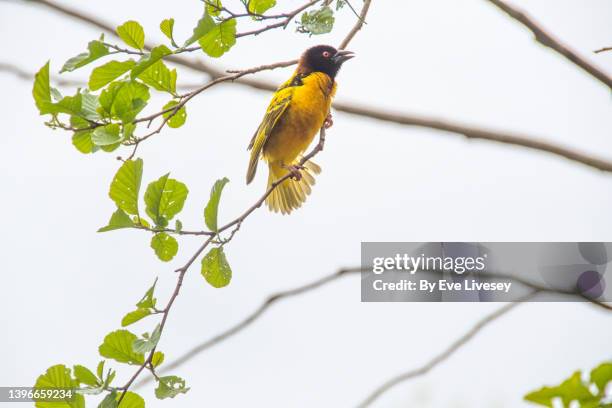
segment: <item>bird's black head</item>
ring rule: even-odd
[[[319,45],[308,49],[303,53],[300,59],[298,69],[301,73],[319,72],[323,72],[333,79],[336,75],[344,62],[354,57],[354,53],[346,50],[336,50],[334,47],[325,45]]]

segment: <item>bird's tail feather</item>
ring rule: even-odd
[[[298,208],[306,201],[306,197],[311,193],[311,188],[315,183],[314,175],[321,173],[321,167],[312,161],[307,161],[304,165],[304,169],[300,171],[302,176],[300,180],[296,180],[289,178],[276,187],[266,199],[266,203],[269,209],[274,212],[280,212],[283,214],[288,214],[293,210]],[[289,170],[277,163],[269,163],[268,189],[276,181],[288,174]]]

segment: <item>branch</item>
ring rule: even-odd
[[[34,79],[34,74],[23,69],[15,65],[10,63],[0,62],[0,72],[5,72],[14,75],[19,79],[26,81],[30,81]],[[59,85],[64,86],[82,86],[85,84],[81,81],[59,78],[54,78],[54,82]]]
[[[420,367],[400,374],[383,383],[377,388],[363,401],[358,406],[358,408],[364,408],[370,405],[384,393],[398,384],[408,380],[425,374],[446,360],[467,343],[486,326],[507,313],[520,304],[515,302],[507,304],[490,314],[480,320],[469,330],[452,343],[444,350]],[[524,301],[534,296],[538,292],[533,292],[518,301]]]
[[[290,289],[268,295],[264,301],[258,307],[237,323],[197,345],[186,352],[178,358],[170,363],[165,365],[161,372],[166,372],[174,369],[184,364],[199,354],[213,347],[246,329],[266,312],[272,305],[280,300],[303,294],[317,289],[342,277],[362,272],[369,272],[371,268],[355,267],[342,269],[306,284]],[[527,297],[530,298],[537,293],[553,293],[571,296],[590,303],[606,311],[612,311],[612,306],[598,300],[586,297],[577,291],[570,291],[544,286],[510,274],[487,272],[479,272],[477,277],[495,280],[503,279],[510,280],[534,291]],[[150,376],[140,381],[135,387],[139,387],[151,381]],[[423,272],[440,274],[444,271],[436,270],[421,270]],[[523,302],[527,298],[518,298],[512,303]],[[421,373],[425,374],[430,368]]]
[[[528,28],[534,35],[537,42],[555,51],[567,59],[604,84],[612,91],[612,77],[589,62],[549,33],[536,21],[526,13],[519,9],[507,3],[503,0],[487,0],[491,3],[503,11],[509,16]]]
[[[239,229],[246,218],[262,205],[266,198],[281,184],[295,175],[291,173],[289,173],[271,184],[262,197],[238,217],[222,226],[216,231],[208,233],[204,232],[200,232],[190,233],[193,235],[209,235],[207,239],[203,243],[182,267],[178,268],[175,272],[179,273],[175,288],[171,297],[166,306],[162,311],[162,319],[160,325],[160,337],[163,333],[164,327],[172,307],[180,292],[184,277],[188,270],[209,245],[223,232],[232,228],[229,238],[223,241],[220,245],[224,245],[231,240]],[[157,347],[154,347],[149,353],[144,361],[121,389],[123,391],[118,401],[119,405],[134,382],[147,367],[153,372],[152,360]],[[311,152],[303,157],[299,164],[300,167],[308,160],[323,150],[325,139],[325,129],[321,127],[319,142]],[[301,291],[306,291],[310,289],[306,287]],[[324,285],[324,281],[317,286]],[[151,230],[145,227],[140,229]]]
[[[355,25],[341,43],[338,48],[342,50],[345,49],[356,34],[362,27],[365,22],[365,19],[370,7],[371,0],[365,0],[360,14],[359,14],[357,23]],[[349,7],[354,11],[354,10],[349,3]]]
[[[612,47],[604,47],[600,49],[594,51],[595,54],[600,53],[608,51],[612,51]]]
[[[303,285],[290,289],[274,293],[270,295],[252,312],[240,321],[232,326],[191,349],[175,360],[164,366],[163,372],[179,367],[191,359],[196,355],[201,353],[232,337],[248,327],[255,321],[261,317],[271,306],[279,301],[298,296],[314,290],[348,275],[362,272],[362,268],[346,268]],[[138,383],[138,387],[152,380],[148,378]]]
[[[338,111],[359,116],[396,124],[434,129],[461,135],[471,138],[485,140],[510,145],[523,147],[552,154],[590,167],[599,170],[608,172],[612,171],[612,161],[602,158],[594,157],[571,148],[541,141],[536,137],[505,132],[500,130],[472,127],[456,122],[442,118],[428,117],[401,112],[389,112],[374,107],[342,102],[337,102],[332,105]],[[114,30],[112,26],[96,18],[58,4],[49,0],[31,0],[31,2],[42,4],[56,11],[97,27],[114,34]],[[201,61],[195,61],[178,56],[168,56],[166,60],[193,70],[210,75],[213,80],[226,76],[225,71],[210,66]],[[249,78],[241,78],[231,83],[266,91],[276,91],[277,85],[268,81]]]
[[[475,127],[440,118],[412,115],[404,113],[395,113],[375,108],[341,103],[333,105],[337,110],[357,115],[399,124],[439,130],[465,136],[470,139],[478,139],[522,147],[559,156],[595,169],[608,172],[612,171],[612,161],[587,154],[559,144],[555,144],[539,140],[540,138],[498,130]]]

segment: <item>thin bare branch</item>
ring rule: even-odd
[[[22,80],[28,81],[32,81],[35,75],[15,65],[10,63],[0,62],[0,72],[5,72],[14,75],[18,78]],[[82,86],[83,82],[82,81],[66,79],[62,78],[53,78],[53,80],[57,85],[64,86]]]
[[[271,294],[255,309],[244,318],[227,329],[215,335],[189,350],[170,363],[165,365],[161,372],[168,372],[184,364],[199,354],[213,347],[246,329],[259,318],[275,303],[280,300],[302,294],[317,289],[342,277],[362,272],[369,272],[370,268],[352,267],[342,269],[306,284],[287,290]],[[552,293],[576,297],[580,300],[588,302],[601,309],[612,312],[612,306],[599,300],[586,297],[577,292],[548,287],[507,273],[482,271],[478,273],[478,277],[491,280],[508,280],[533,290],[533,294],[526,298],[519,298],[514,302],[521,302],[527,300],[537,293]],[[150,376],[140,381],[136,386],[137,388],[151,380]],[[421,272],[439,274],[443,272],[438,270],[421,270]]]
[[[165,366],[162,372],[166,372],[174,369],[182,365],[197,355],[232,337],[248,327],[259,318],[274,304],[286,299],[298,296],[314,290],[348,275],[362,272],[363,268],[346,268],[339,270],[332,274],[317,279],[313,281],[290,289],[274,293],[270,295],[252,312],[240,321],[227,329],[196,346],[186,352],[178,358]],[[135,387],[139,387],[151,381],[150,376],[141,380]]]
[[[538,22],[526,13],[518,8],[511,5],[503,0],[487,0],[527,28],[534,34],[536,41],[545,46],[555,51],[582,69],[587,73],[604,84],[612,90],[612,77],[585,59],[576,52],[556,38],[550,33],[540,26]]]
[[[609,51],[612,51],[612,47],[604,47],[594,51],[595,54]]]
[[[377,388],[362,402],[358,406],[358,408],[365,408],[369,406],[384,393],[395,386],[410,379],[424,375],[450,357],[488,325],[504,315],[520,304],[520,303],[513,302],[505,305],[497,310],[481,319],[469,330],[452,343],[449,346],[426,363],[420,367],[400,374],[383,383]],[[538,292],[532,292],[519,301],[527,300],[535,295]]]
[[[344,39],[341,43],[338,48],[344,50],[356,34],[362,27],[366,20],[365,20],[372,0],[365,0],[363,4],[362,9],[357,22],[352,29]],[[350,4],[349,5],[354,12],[354,10]]]
[[[606,172],[612,171],[612,161],[587,154],[569,147],[544,141],[538,137],[524,135],[497,130],[470,126],[441,118],[429,117],[404,113],[394,113],[389,111],[371,107],[361,107],[353,104],[337,103],[333,106],[340,111],[398,124],[434,129],[464,136],[470,139],[478,139],[505,144],[523,147],[542,152],[548,153]]]

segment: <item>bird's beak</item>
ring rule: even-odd
[[[354,57],[355,55],[352,51],[344,50],[339,50],[332,58],[333,62],[337,65],[341,65],[342,64],[346,61]]]

